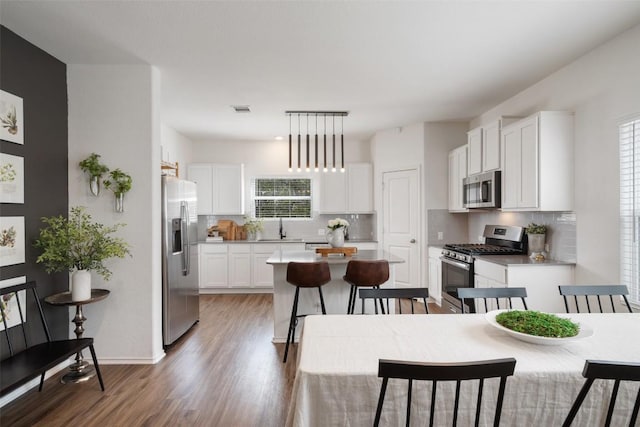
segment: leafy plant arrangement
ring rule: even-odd
[[[327,228],[333,231],[339,228],[345,227],[343,228],[345,228],[349,226],[349,222],[347,220],[340,218],[336,218],[331,220],[330,221],[329,219]]]
[[[527,234],[546,234],[547,229],[546,225],[539,225],[534,223],[530,223],[526,228],[525,230]]]
[[[110,179],[104,181],[105,187],[113,191],[116,196],[124,194],[131,190],[132,186],[132,180],[131,176],[124,172],[118,168],[118,169],[113,170],[109,173]]]
[[[41,229],[39,237],[33,245],[43,251],[36,261],[38,263],[43,263],[48,273],[55,272],[81,270],[94,270],[106,280],[110,279],[112,272],[103,264],[106,260],[115,257],[122,258],[130,254],[129,245],[122,239],[111,235],[125,224],[119,224],[109,227],[102,224],[93,222],[90,215],[86,213],[84,207],[71,207],[69,219],[62,216],[43,217],[41,222],[48,224],[46,228]]]
[[[555,315],[533,311],[523,311],[515,310],[503,312],[497,315],[495,319],[499,324],[509,329],[514,331],[536,336],[556,338],[564,338],[576,336],[579,332],[579,325],[568,319],[561,318]]]
[[[264,227],[263,224],[262,219],[253,219],[248,216],[244,216],[244,226],[245,230],[249,233],[254,233],[263,231]]]
[[[90,177],[95,177],[100,178],[109,171],[109,167],[99,162],[100,155],[93,153],[90,156],[78,163],[82,170],[90,175]]]

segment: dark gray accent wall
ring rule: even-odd
[[[3,26],[0,29],[0,89],[23,98],[24,124],[24,146],[0,140],[0,152],[24,157],[25,179],[24,204],[0,204],[1,216],[24,216],[26,233],[25,263],[11,266],[0,267],[0,279],[7,279],[24,275],[29,280],[35,280],[38,284],[38,292],[41,298],[68,289],[68,273],[47,274],[41,264],[36,264],[38,250],[33,247],[33,241],[38,237],[42,216],[67,215],[68,207],[68,120],[66,65]],[[42,303],[54,339],[68,338],[69,318],[68,309],[53,306]],[[30,306],[27,315],[36,320],[35,306]]]

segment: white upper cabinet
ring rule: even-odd
[[[502,117],[481,127],[476,128],[468,132],[468,153],[467,174],[470,175],[501,169],[501,128],[521,118],[511,117]]]
[[[502,182],[502,210],[525,211],[531,210],[546,211],[562,211],[573,210],[574,190],[573,157],[573,113],[567,112],[543,111],[505,127],[502,132],[502,161],[503,165]]]
[[[449,159],[449,194],[448,207],[450,212],[468,212],[468,209],[465,209],[463,203],[463,181],[467,176],[467,145],[464,145],[449,152],[448,161]]]
[[[373,210],[373,172],[372,165],[368,163],[354,163],[345,165],[345,172],[325,173],[321,174],[320,204],[319,213],[371,213]]]
[[[188,179],[197,183],[198,205],[198,215],[240,215],[244,214],[244,169],[242,164],[190,164],[188,168]]]
[[[481,173],[483,171],[482,166],[483,144],[483,129],[480,127],[472,130],[467,134],[468,138],[468,155],[467,174],[470,175]]]

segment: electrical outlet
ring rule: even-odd
[[[318,230],[318,235],[320,236],[324,236],[325,234],[325,229],[323,228],[319,229]]]
[[[444,236],[443,238],[443,232],[438,232],[437,235],[437,239],[439,240],[443,240]]]

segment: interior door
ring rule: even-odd
[[[386,251],[405,260],[405,263],[395,264],[395,279],[398,286],[416,287],[421,286],[420,269],[420,245],[418,241],[420,235],[420,227],[419,218],[421,202],[419,186],[419,174],[417,169],[383,172],[383,246]]]

